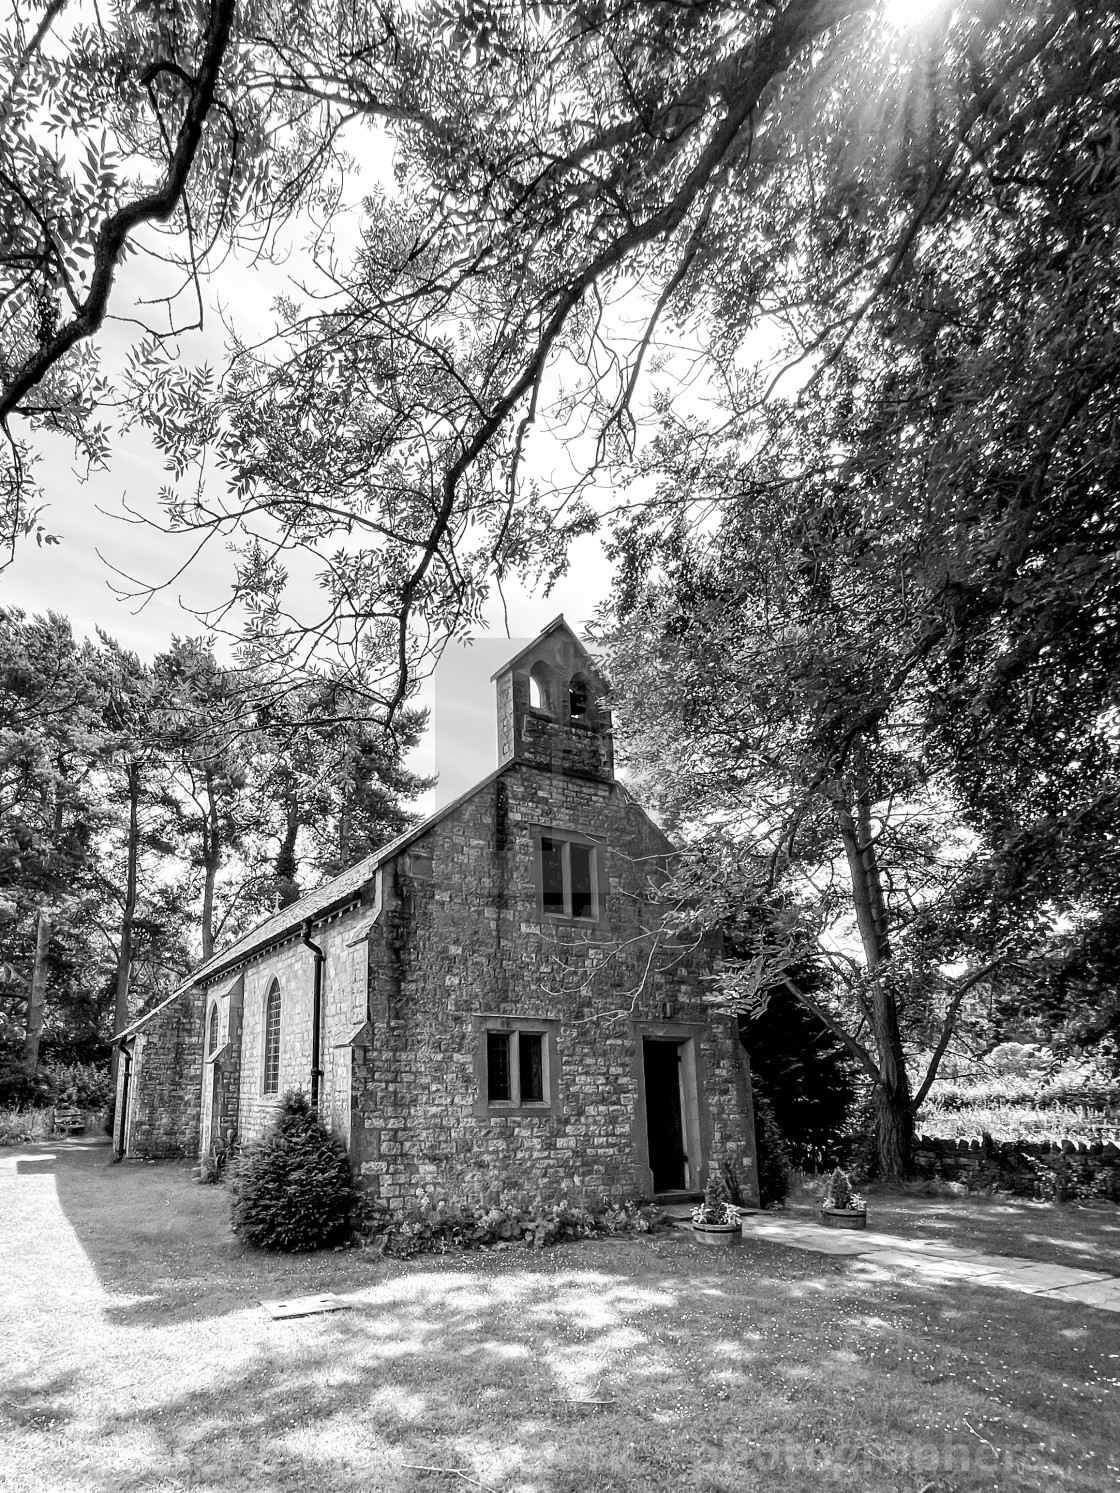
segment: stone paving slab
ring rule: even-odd
[[[937,1240],[913,1240],[872,1231],[836,1231],[815,1223],[749,1216],[743,1219],[744,1238],[760,1238],[796,1249],[861,1259],[862,1264],[910,1272],[915,1278],[934,1283],[962,1282],[1079,1303],[1120,1312],[1120,1277],[1108,1273],[991,1254]]]
[[[907,1251],[878,1250],[870,1253],[868,1258],[877,1263],[910,1270],[924,1278],[951,1279],[980,1279],[997,1271],[1000,1267],[980,1265],[976,1260],[966,1258],[958,1260],[943,1256],[933,1256]]]
[[[1074,1301],[1110,1311],[1120,1313],[1120,1279],[1112,1278],[1101,1281],[1087,1282],[1037,1293],[1050,1299]]]
[[[822,1238],[789,1237],[778,1241],[791,1248],[800,1249],[823,1254],[855,1256],[874,1253],[867,1251],[864,1245],[850,1234],[833,1234],[827,1231]]]
[[[1009,1272],[1012,1288],[1037,1293],[1067,1286],[1075,1286],[1104,1281],[1110,1278],[1106,1273],[1086,1271],[1081,1269],[1035,1262],[1031,1262],[1024,1268],[1017,1268]]]
[[[804,1240],[830,1240],[843,1237],[859,1240],[868,1251],[884,1249],[899,1250],[936,1256],[946,1255],[955,1258],[980,1257],[981,1251],[959,1247],[946,1241],[936,1240],[918,1240],[867,1230],[836,1230],[812,1222],[773,1220],[755,1220],[752,1216],[743,1219],[743,1237],[760,1237],[779,1242],[789,1240],[792,1236]]]

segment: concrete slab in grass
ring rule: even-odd
[[[1085,1282],[1039,1293],[1049,1299],[1070,1301],[1093,1306],[1107,1311],[1120,1312],[1120,1279],[1112,1278],[1101,1281]]]
[[[788,1237],[802,1236],[808,1234],[824,1233],[825,1229],[809,1224],[759,1222],[749,1218],[742,1220],[742,1231],[744,1235],[761,1237],[780,1241]]]
[[[857,1236],[840,1234],[835,1234],[830,1231],[822,1231],[821,1236],[809,1238],[802,1236],[788,1238],[781,1241],[789,1247],[824,1254],[840,1256],[857,1256],[871,1253]]]
[[[969,1247],[964,1247],[949,1241],[907,1238],[898,1240],[898,1247],[931,1256],[945,1256],[964,1259],[984,1258],[983,1251]]]
[[[332,1292],[315,1296],[296,1297],[272,1301],[262,1301],[262,1305],[271,1317],[275,1319],[293,1318],[345,1309],[350,1304]]]
[[[957,1259],[940,1255],[933,1255],[909,1251],[876,1250],[869,1257],[877,1263],[908,1271],[922,1278],[942,1281],[953,1280],[983,1280],[998,1267],[979,1265],[976,1260],[971,1258]]]
[[[1009,1261],[1005,1265],[1006,1282],[1001,1279],[1001,1284],[1006,1284],[1009,1288],[1037,1294],[1067,1286],[1077,1286],[1110,1279],[1104,1272],[1091,1272],[1069,1267],[1046,1264],[1032,1263],[1025,1268],[1007,1268],[1016,1265],[1022,1266],[1022,1262]]]

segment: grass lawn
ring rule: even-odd
[[[253,1254],[229,1236],[225,1191],[194,1185],[185,1166],[108,1165],[106,1149],[67,1143],[0,1152],[0,1207],[6,1288],[0,1352],[0,1488],[6,1493],[114,1493],[159,1489],[436,1493],[487,1487],[496,1493],[850,1488],[885,1493],[994,1489],[1113,1491],[1120,1461],[1120,1317],[1087,1307],[977,1287],[872,1282],[860,1260],[816,1256],[755,1240],[727,1253],[697,1248],[686,1235],[392,1262],[355,1250],[299,1259]],[[350,1311],[294,1320],[269,1320],[258,1299],[324,1291],[363,1292]],[[947,1206],[904,1199],[897,1215],[917,1234],[922,1208]],[[1035,1222],[1039,1235],[1060,1237],[1063,1210]],[[1094,1227],[1117,1226],[1115,1215],[1093,1215]],[[974,1205],[952,1203],[958,1225]]]

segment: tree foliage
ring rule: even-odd
[[[888,1172],[905,1169],[909,1122],[974,991],[995,981],[1010,1005],[1044,983],[1063,918],[1073,939],[1103,931],[1115,886],[1117,549],[1112,488],[1117,205],[1108,130],[1120,63],[1116,19],[1108,6],[959,8],[920,72],[889,75],[879,91],[879,128],[869,136],[856,127],[868,101],[852,89],[831,98],[829,120],[759,220],[779,244],[787,289],[772,306],[774,334],[803,364],[800,386],[784,392],[739,358],[746,325],[729,292],[716,308],[723,382],[714,416],[669,408],[640,468],[661,487],[619,533],[615,630],[605,632],[624,711],[670,815],[708,827],[712,853],[707,895],[758,898],[782,886],[845,983],[843,1007],[816,1004],[876,1084],[881,1161]],[[741,997],[753,1001],[786,979],[780,939],[735,976]]]
[[[350,710],[339,719],[340,697],[326,682],[289,699],[285,733],[278,734],[274,684],[243,669],[220,664],[206,639],[178,639],[149,666],[103,633],[95,643],[76,643],[69,622],[57,615],[29,618],[14,610],[0,614],[0,1049],[34,1070],[40,1054],[65,1062],[103,1057],[107,1038],[146,1007],[167,995],[196,961],[239,934],[283,901],[275,872],[279,845],[291,851],[287,900],[375,849],[413,821],[407,803],[430,784],[405,769],[395,747]],[[424,723],[422,713],[402,715],[410,746]],[[294,781],[298,810],[288,843],[289,787]]]
[[[222,386],[177,371],[155,335],[139,346],[126,406],[148,422],[178,474],[206,445],[229,477],[228,492],[174,492],[167,501],[176,527],[233,531],[245,541],[238,588],[252,608],[256,645],[290,659],[312,636],[283,613],[283,570],[269,547],[312,552],[321,563],[329,610],[313,637],[340,649],[396,645],[380,702],[390,718],[405,700],[411,676],[430,654],[428,629],[445,636],[474,616],[488,586],[514,566],[562,564],[564,538],[590,522],[578,508],[562,520],[520,477],[524,444],[559,371],[575,365],[582,393],[616,391],[604,434],[629,400],[646,339],[640,335],[620,363],[602,303],[629,284],[667,305],[701,261],[709,225],[756,189],[755,142],[763,123],[827,87],[844,30],[869,10],[848,0],[792,0],[786,5],[569,4],[261,6],[218,0],[206,7],[177,3],[118,20],[108,33],[71,38],[70,65],[54,69],[73,92],[57,104],[64,124],[101,124],[163,183],[157,218],[167,209],[187,267],[218,237],[272,230],[275,210],[314,198],[341,116],[376,122],[393,134],[398,193],[368,200],[362,242],[352,266],[334,263],[324,285],[337,291],[321,309],[285,308],[274,346],[239,345]],[[57,339],[85,326],[80,298],[67,324],[38,347],[30,325],[0,414],[58,422],[63,401],[38,406],[28,396],[43,378],[64,379]],[[75,236],[96,264],[113,263],[146,197],[105,187]],[[7,64],[36,105],[50,96],[54,77],[42,37],[20,33]],[[52,159],[47,205],[62,218],[81,192]],[[60,269],[48,255],[26,269],[11,314]],[[65,398],[85,412],[103,393],[78,369]],[[43,232],[35,212],[11,199],[29,246]],[[117,86],[83,91],[82,79],[94,67]],[[25,476],[17,458],[11,469],[11,501],[18,502]]]

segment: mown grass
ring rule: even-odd
[[[1091,1308],[966,1286],[936,1287],[884,1275],[864,1264],[752,1242],[726,1254],[694,1246],[687,1235],[395,1262],[352,1251],[302,1258],[259,1256],[229,1235],[224,1191],[191,1184],[186,1167],[106,1166],[104,1149],[60,1145],[0,1156],[1,1245],[9,1283],[0,1410],[0,1485],[6,1493],[246,1488],[297,1493],[487,1488],[506,1493],[634,1493],[644,1489],[805,1490],[831,1486],[879,1490],[1113,1489],[1119,1457],[1120,1318]],[[263,1313],[258,1298],[325,1291],[360,1292],[347,1312],[276,1322]]]

